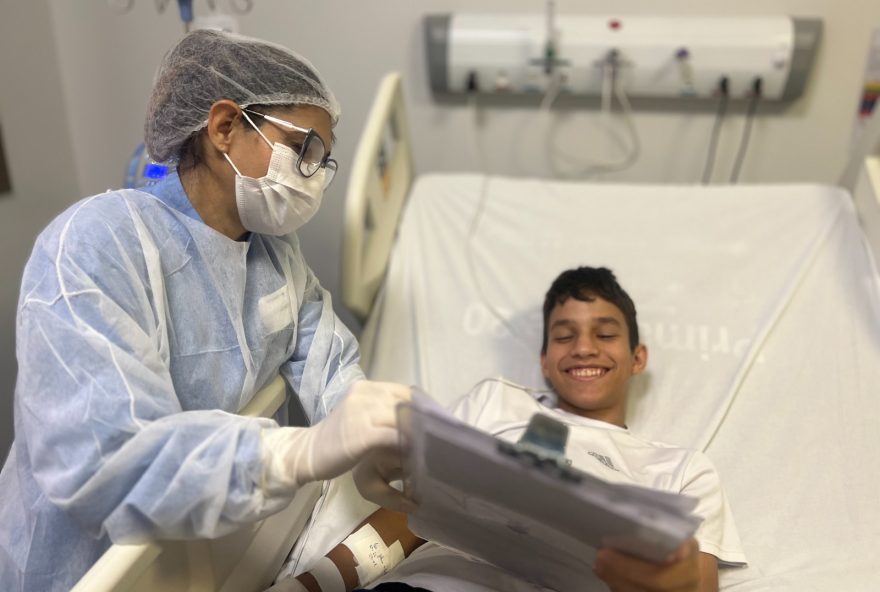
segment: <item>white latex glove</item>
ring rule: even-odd
[[[353,468],[368,452],[378,449],[397,449],[398,437],[396,406],[411,399],[411,388],[400,384],[361,380],[353,383],[345,397],[328,416],[316,425],[306,428],[285,427],[265,429],[262,434],[263,488],[268,495],[289,492],[307,482],[333,478]]]
[[[275,583],[272,587],[268,588],[265,592],[308,592],[306,587],[294,577],[289,577]]]
[[[397,489],[391,486],[391,482],[404,477],[401,462],[401,455],[399,449],[377,449],[366,456],[353,470],[353,476],[355,484],[362,497],[391,510],[406,513],[411,513],[415,511],[417,505],[413,501],[406,497]]]

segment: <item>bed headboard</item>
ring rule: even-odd
[[[402,209],[409,191],[414,173],[410,136],[403,98],[400,73],[392,73],[383,77],[355,154],[346,200],[342,262],[342,295],[344,303],[350,311],[363,321],[369,313],[384,276]]]

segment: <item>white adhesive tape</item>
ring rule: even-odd
[[[316,565],[309,570],[311,574],[316,580],[322,592],[346,592],[346,588],[343,577],[335,564],[332,560],[325,556],[320,559]]]
[[[351,551],[356,561],[356,569],[359,581],[359,585],[363,586],[368,584],[389,571],[396,565],[404,559],[403,549],[399,541],[395,541],[390,548],[386,545],[378,533],[370,524],[366,524],[357,531],[353,533],[341,543]]]

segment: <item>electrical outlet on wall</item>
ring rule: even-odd
[[[730,99],[749,99],[753,94],[753,80],[761,78],[763,100],[792,100],[802,93],[821,35],[821,20],[784,16],[749,17],[621,16],[560,15],[554,18],[550,34],[543,15],[507,14],[454,14],[429,15],[425,18],[428,67],[432,89],[437,93],[461,93],[477,91],[483,93],[543,94],[557,87],[565,94],[600,96],[613,77],[615,87],[634,97],[675,98],[712,98],[717,96],[718,80],[727,77]],[[476,89],[467,82],[474,78],[487,82]]]

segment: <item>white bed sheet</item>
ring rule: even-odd
[[[543,386],[538,363],[542,325],[540,309],[546,287],[561,270],[578,265],[604,265],[612,268],[637,303],[642,339],[650,350],[649,371],[635,382],[630,408],[629,425],[645,437],[705,450],[717,465],[728,492],[751,567],[723,572],[724,590],[879,590],[880,570],[875,556],[880,545],[880,458],[876,453],[880,420],[880,292],[877,275],[847,193],[835,188],[807,184],[723,187],[590,184],[462,175],[426,175],[417,180],[411,193],[380,300],[364,334],[371,352],[366,371],[371,378],[417,384],[443,402],[450,403],[483,378],[500,375],[529,386]],[[485,205],[470,247],[476,274],[470,273],[467,236],[485,186]],[[495,309],[507,320],[501,323],[490,310]]]

